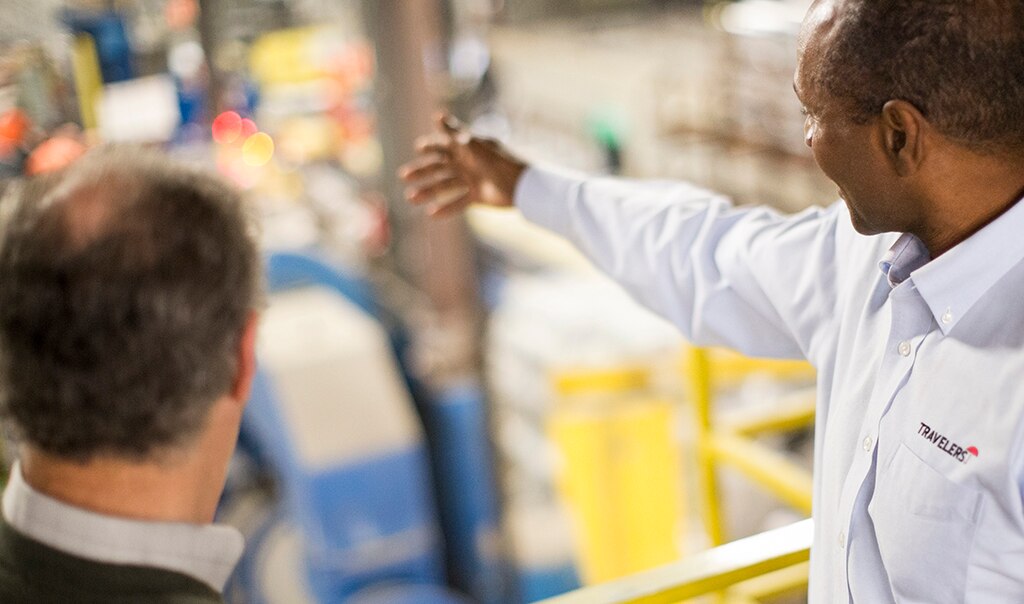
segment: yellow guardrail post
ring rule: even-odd
[[[96,47],[92,36],[85,34],[80,34],[75,36],[72,49],[72,68],[80,115],[84,129],[88,130],[96,128],[98,124],[96,110],[97,98],[102,89],[103,82]]]
[[[712,395],[710,379],[710,365],[707,351],[696,347],[688,348],[685,366],[685,385],[689,399],[694,409],[697,436],[696,453],[698,487],[700,488],[701,512],[709,539],[712,545],[721,545],[724,541],[719,501],[719,497],[713,452],[707,441],[712,429],[711,416],[711,403]]]

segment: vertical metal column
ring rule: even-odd
[[[217,47],[217,37],[216,33],[217,19],[217,10],[219,6],[219,0],[198,0],[199,10],[197,25],[204,54],[204,60],[206,64],[208,76],[207,105],[207,119],[212,119],[220,109],[219,102],[223,77],[214,61],[214,54]]]
[[[402,184],[395,175],[397,168],[414,156],[414,139],[434,129],[433,116],[442,105],[437,78],[443,74],[445,53],[441,22],[446,0],[362,0],[367,32],[375,42],[377,60],[376,81],[378,124],[384,160],[382,189],[388,199],[393,231],[392,270],[421,293],[430,308],[398,308],[412,327],[420,377],[429,392],[420,405],[431,451],[442,525],[445,535],[449,583],[482,604],[509,602],[503,564],[498,495],[492,460],[486,407],[481,382],[481,311],[473,246],[464,218],[428,219],[422,210],[405,203]]]
[[[363,7],[368,32],[375,43],[378,66],[376,84],[380,134],[384,159],[384,176],[381,187],[388,199],[394,237],[392,260],[396,272],[425,293],[432,305],[430,322],[444,340],[445,345],[434,350],[431,362],[431,385],[438,386],[478,375],[479,369],[479,305],[473,248],[464,219],[460,217],[439,220],[427,219],[421,210],[410,206],[403,199],[403,184],[394,176],[398,167],[413,157],[415,139],[433,128],[433,116],[441,107],[432,76],[444,66],[439,0],[364,0]]]

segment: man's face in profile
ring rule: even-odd
[[[821,71],[830,68],[826,62],[829,47],[841,35],[844,10],[853,0],[819,0],[812,5],[804,22],[799,41],[798,65],[793,84],[805,116],[805,141],[822,171],[838,186],[839,195],[847,204],[854,227],[863,235],[907,230],[909,211],[905,201],[894,194],[892,169],[885,155],[877,117],[861,124],[854,120],[851,103],[833,96],[823,89]]]

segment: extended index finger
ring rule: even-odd
[[[398,176],[405,181],[412,181],[421,180],[431,176],[441,171],[452,169],[451,162],[447,156],[436,153],[427,153],[408,162],[399,168]]]
[[[418,153],[435,153],[445,155],[452,155],[452,148],[455,143],[451,136],[439,133],[433,133],[428,135],[422,136],[416,139],[415,148]]]

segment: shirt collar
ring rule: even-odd
[[[143,521],[102,515],[66,504],[36,491],[24,481],[19,464],[15,462],[2,501],[3,516],[10,526],[25,536],[65,553],[101,563],[152,567],[184,574],[205,583],[218,592],[222,590],[242,553],[245,544],[241,533],[232,527],[221,525],[196,525],[185,523]]]
[[[922,241],[913,235],[906,233],[899,237],[879,263],[879,267],[886,276],[890,287],[894,288],[909,278],[913,272],[927,263],[930,258],[928,251]]]
[[[903,234],[890,249],[879,265],[893,288],[910,277],[928,306],[944,335],[949,333],[974,304],[1013,267],[1024,259],[1024,203],[1018,202],[995,220],[968,238],[934,260],[929,261],[930,257],[923,243],[915,235]]]

